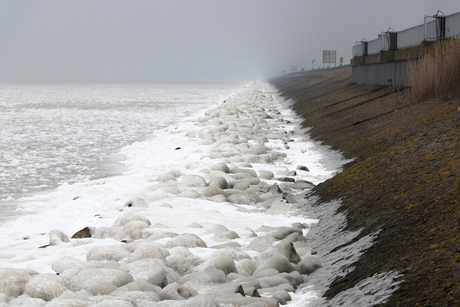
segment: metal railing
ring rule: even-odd
[[[446,18],[446,38],[455,38],[460,36],[460,13],[456,13],[456,14],[451,15]]]
[[[400,31],[397,34],[397,48],[402,49],[421,45],[421,41],[436,40],[436,21],[434,20],[423,24]]]
[[[426,16],[423,24],[416,26],[397,32],[397,49],[402,49],[421,45],[423,41],[431,41],[448,38],[460,37],[460,12],[447,16],[442,15],[430,16]],[[352,49],[352,56],[359,56],[377,54],[382,50],[389,50],[390,46],[390,37],[389,32],[383,32],[379,38],[369,41],[356,42]],[[441,23],[441,17],[445,19],[445,25]]]
[[[379,50],[388,50],[389,46],[389,42],[387,33],[382,33],[379,38],[376,39],[368,42],[368,54],[377,54],[381,51]]]

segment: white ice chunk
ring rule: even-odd
[[[56,229],[54,229],[50,231],[49,236],[50,245],[57,245],[62,243],[66,243],[70,242],[70,241],[67,235],[64,233]]]
[[[25,269],[0,268],[0,293],[3,293],[11,297],[16,297],[24,293],[24,289],[26,285],[31,278],[38,273],[34,271]]]
[[[26,284],[24,293],[34,298],[38,298],[46,301],[50,301],[55,298],[59,297],[64,291],[68,290],[67,284],[65,280],[61,277],[57,275],[53,274],[37,274],[32,277]]]

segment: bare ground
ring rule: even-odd
[[[358,85],[351,82],[351,67],[312,71],[286,75],[269,81],[281,91],[282,95],[295,101],[293,109],[304,118],[303,125],[312,128],[309,132],[313,138],[342,152],[346,158],[356,158],[346,166],[344,171],[316,187],[314,193],[319,196],[323,203],[340,198],[343,204],[339,210],[347,214],[348,230],[363,229],[360,237],[381,229],[375,244],[354,264],[357,268],[345,276],[334,281],[324,296],[330,298],[343,291],[352,287],[362,280],[377,273],[396,270],[404,274],[400,287],[384,306],[460,306],[460,117],[458,97],[412,104],[407,102],[408,91],[385,87]]]

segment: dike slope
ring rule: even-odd
[[[434,100],[413,104],[407,102],[408,90],[397,91],[393,88],[359,85],[352,82],[350,66],[336,69],[312,71],[286,75],[269,80],[283,96],[294,101],[293,109],[304,118],[303,127],[312,127],[309,132],[312,138],[342,152],[346,158],[356,158],[353,162],[346,165],[344,171],[316,187],[313,192],[325,203],[335,199],[341,199],[342,205],[338,211],[346,213],[348,223],[347,230],[363,230],[358,238],[381,229],[376,242],[354,265],[356,269],[332,283],[325,296],[330,299],[340,292],[349,289],[362,280],[377,273],[396,270],[403,274],[403,282],[383,306],[460,306],[460,110],[460,99],[447,97],[441,100]]]

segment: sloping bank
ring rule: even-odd
[[[359,85],[351,83],[351,67],[332,70],[313,71],[286,75],[270,80],[280,91],[283,97],[294,100],[293,109],[304,118],[303,126],[310,128],[311,137],[342,152],[346,158],[354,158],[353,162],[346,165],[343,172],[317,186],[312,194],[320,200],[314,204],[316,210],[331,210],[327,207],[336,200],[341,200],[336,214],[345,214],[347,225],[342,231],[360,233],[349,242],[343,241],[344,245],[350,245],[371,234],[376,234],[375,242],[351,267],[341,269],[344,273],[333,281],[324,295],[328,299],[333,299],[358,285],[367,278],[388,272],[398,272],[399,287],[386,301],[385,306],[460,306],[460,110],[460,99],[448,97],[412,105],[407,102],[407,91],[395,91],[391,88]]]

